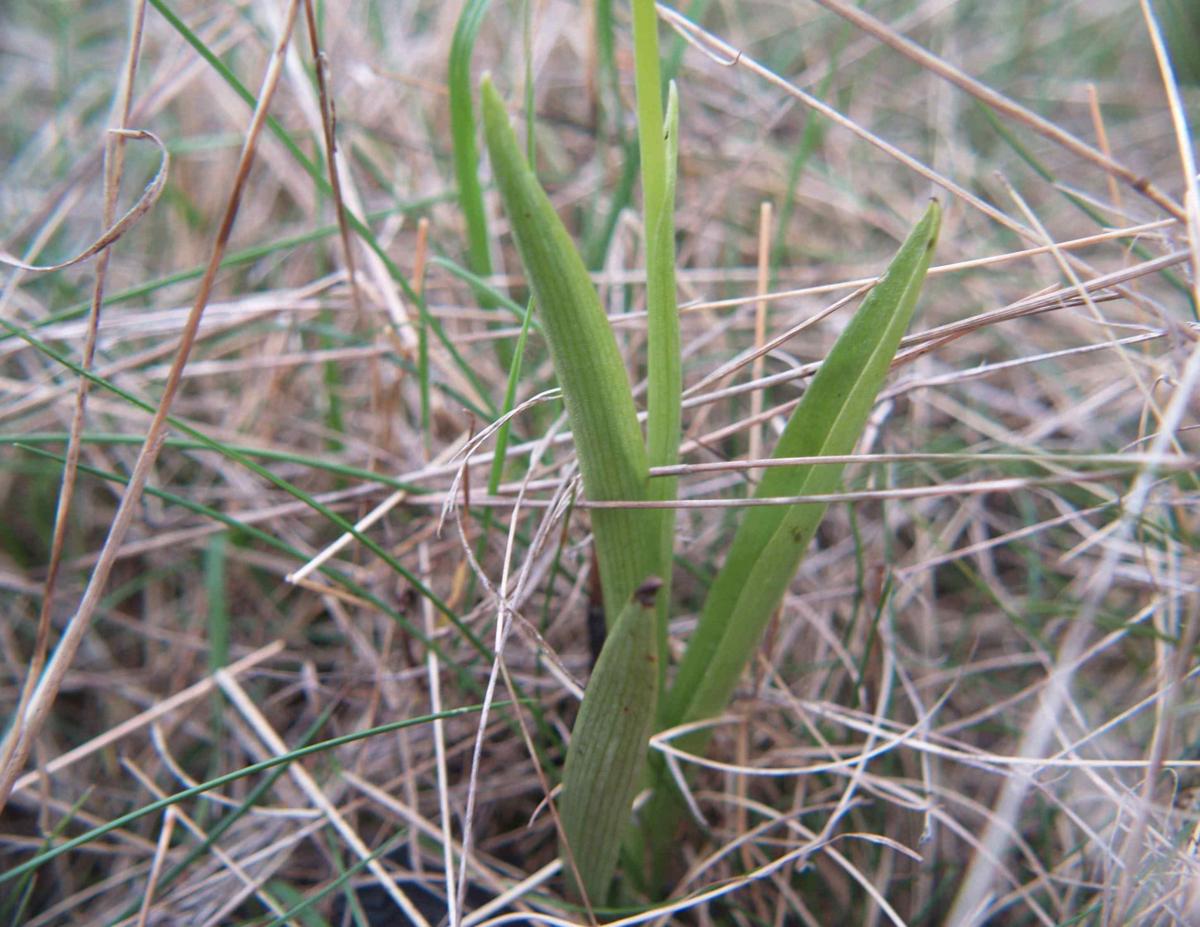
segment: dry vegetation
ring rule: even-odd
[[[377,253],[351,228],[353,287],[324,166],[327,153],[303,3],[276,86],[263,81],[292,4],[179,2],[148,7],[125,126],[154,131],[172,155],[162,195],[104,256],[52,274],[3,270],[0,311],[0,714],[11,719],[39,650],[39,616],[49,621],[50,685],[24,702],[50,711],[6,759],[17,779],[0,823],[0,924],[265,924],[313,896],[292,923],[409,923],[397,897],[445,896],[445,858],[468,874],[464,924],[509,912],[523,924],[586,920],[560,902],[553,818],[542,806],[589,670],[586,624],[590,565],[586,504],[557,505],[574,471],[556,402],[533,402],[516,414],[501,499],[486,496],[492,439],[472,451],[456,514],[438,524],[467,443],[497,416],[519,325],[455,274],[466,252],[450,157],[445,65],[460,3],[337,2],[315,8],[337,119],[342,200],[367,222]],[[1195,86],[1167,95],[1143,12],[1133,3],[886,2],[870,6],[900,33],[1130,169],[1124,179],[1011,114],[992,116],[968,93],[820,5],[730,1],[697,5],[704,28],[743,53],[732,60],[709,39],[662,31],[667,61],[677,54],[682,117],[678,222],[688,444],[678,524],[675,643],[685,640],[754,471],[709,467],[766,446],[849,312],[842,309],[776,346],[761,365],[723,366],[754,348],[762,201],[772,203],[766,338],[810,320],[880,270],[932,193],[948,207],[936,260],[911,336],[823,528],[707,756],[680,763],[704,823],[681,834],[670,912],[640,917],[701,924],[1194,924],[1200,922],[1196,803],[1197,437],[1196,241],[1187,234],[1179,119],[1199,117]],[[0,247],[33,263],[53,264],[85,249],[104,225],[103,130],[120,124],[132,4],[57,1],[0,8],[0,72],[7,109],[0,137]],[[637,204],[621,186],[632,119],[627,6],[615,4],[619,102],[602,76],[587,3],[536,2],[526,47],[521,5],[495,0],[474,59],[516,101],[530,65],[541,176],[590,258],[635,379],[645,350]],[[98,273],[104,298],[60,571],[43,614],[55,519]],[[238,779],[124,822],[155,800],[302,745],[407,719],[420,721]],[[251,107],[163,14],[179,17],[279,121],[257,134]],[[119,215],[159,169],[153,143],[127,139]],[[423,716],[481,702],[498,648],[503,672],[491,707],[475,767],[478,710],[430,723]],[[543,342],[530,335],[518,403],[553,385]],[[510,272],[491,283],[526,298],[504,224],[494,211],[495,252]],[[376,512],[379,518],[297,582],[294,573],[344,535],[341,525]],[[173,416],[158,458],[138,456],[164,393]],[[106,823],[118,825],[22,875],[13,867]],[[204,309],[178,388],[169,377],[196,306]],[[827,100],[849,124],[815,116],[782,81]],[[142,467],[146,489],[117,516],[128,478]],[[248,130],[258,141],[243,188],[237,171]],[[221,220],[237,190],[241,204],[226,242]],[[420,357],[422,267],[429,365]],[[498,595],[517,615],[499,634]],[[754,391],[762,390],[761,445],[752,415]],[[203,269],[225,249],[207,295]]]

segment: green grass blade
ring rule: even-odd
[[[278,918],[279,923],[290,923],[299,927],[331,927],[330,923],[314,909],[314,905],[340,887],[343,883],[339,882],[331,887],[327,885],[308,897],[291,883],[282,879],[270,879],[264,887],[287,907],[283,915]],[[396,833],[390,843],[398,843],[402,835]],[[345,875],[343,882],[350,877]]]
[[[287,768],[281,765],[267,774],[251,788],[240,804],[214,823],[201,841],[189,849],[185,857],[160,876],[156,885],[157,891],[162,892],[201,858],[208,856],[221,837],[238,821],[258,805],[259,801],[267,795],[280,777],[287,773]],[[305,747],[326,724],[333,713],[334,705],[329,705],[301,736],[296,747]],[[135,916],[140,906],[140,899],[133,902],[121,913],[107,923],[107,927],[112,927]]]
[[[374,861],[384,858],[401,844],[409,835],[402,829],[369,854],[343,869],[340,875],[307,897],[295,894],[293,906],[267,923],[262,927],[279,927],[295,923],[297,918],[303,918],[317,904],[336,891],[345,889],[352,885],[351,880]],[[321,918],[318,923],[329,923]]]
[[[316,457],[292,451],[257,447],[226,442],[225,445],[244,457],[291,463],[318,471],[366,481],[374,480],[393,489],[403,489],[416,496],[430,491],[427,487],[401,480],[360,467],[341,464],[322,457]],[[50,444],[66,444],[69,439],[67,432],[32,432],[27,434],[0,434],[0,447],[21,444],[35,446]],[[85,432],[82,436],[83,443],[101,446],[117,446],[140,445],[144,440],[142,435],[94,432]],[[184,450],[211,449],[211,442],[172,436],[165,441],[163,447]]]
[[[532,299],[526,309],[516,346],[512,352],[501,417],[507,416],[515,406],[523,362],[524,352],[534,313]],[[512,421],[507,419],[497,430],[487,487],[488,495],[495,495],[498,491],[508,462],[507,457]],[[489,507],[484,510],[480,525],[479,537],[476,548],[477,559],[482,563],[486,553],[495,516],[495,510]],[[476,578],[473,570],[468,581],[466,600],[473,601]]]
[[[226,569],[228,560],[228,537],[224,532],[212,536],[204,551],[204,585],[207,599],[208,613],[209,669],[214,672],[228,665],[230,653],[230,611],[227,593]]]
[[[601,113],[610,106],[614,109],[609,115],[616,131],[620,132],[620,74],[616,61],[616,48],[613,9],[613,0],[596,0],[593,11],[595,40],[597,49],[596,62],[597,67],[596,84],[602,104]]]
[[[297,486],[258,464],[232,446],[219,441],[173,416],[166,418],[172,426],[233,462],[258,475],[305,505],[344,532],[348,533],[409,582],[418,593],[428,598],[433,605],[450,620],[483,657],[490,659],[490,651],[452,609],[419,579],[376,541],[359,531],[343,517]],[[0,328],[8,331],[58,364],[123,399],[143,411],[154,413],[153,405],[78,364],[6,319],[0,318]]]
[[[0,912],[10,916],[6,918],[9,924],[13,927],[27,923],[25,912],[32,902],[37,884],[36,871],[31,870],[23,875],[17,885],[13,887],[8,898],[4,899]],[[92,788],[87,788],[83,792],[43,838],[42,852],[46,852],[74,822],[78,814],[92,794]]]
[[[662,133],[665,143],[662,149],[664,173],[660,200],[652,205],[647,197],[645,218],[647,233],[647,299],[648,315],[647,366],[648,388],[647,452],[650,466],[669,466],[677,463],[681,436],[682,381],[679,319],[676,299],[674,202],[676,189],[679,115],[676,87],[673,81],[669,87],[667,111]],[[659,651],[666,654],[670,603],[672,553],[674,548],[676,514],[673,509],[658,510],[658,555],[654,568],[663,578],[664,586],[658,607]],[[661,476],[650,483],[650,496],[658,500],[672,500],[677,495],[677,478]],[[665,685],[666,660],[659,663]]]
[[[800,141],[791,158],[785,188],[786,192],[777,218],[775,235],[771,251],[771,269],[773,275],[787,256],[787,239],[791,220],[795,207],[799,182],[811,158],[823,140],[826,128],[825,117],[817,111],[811,109],[807,112]],[[846,29],[840,33],[840,38],[832,53],[826,74],[816,91],[817,98],[823,100],[828,96],[830,84],[837,73],[839,58],[850,30]]]
[[[218,267],[224,270],[257,261],[265,257],[284,254],[302,245],[321,241],[338,234],[338,225],[330,224],[302,233],[236,251],[228,252]],[[162,289],[180,283],[198,279],[204,274],[205,266],[199,265],[105,295],[103,304],[105,308],[151,295]],[[373,222],[399,214],[406,215],[418,212],[451,198],[447,193],[440,193],[411,200],[394,207],[366,213],[364,222]],[[37,330],[85,316],[90,309],[90,301],[83,301],[65,309],[42,316],[30,323],[32,329]],[[0,332],[0,345],[13,336],[5,332]]]
[[[521,373],[525,346],[534,313],[534,307],[532,301],[527,308],[509,370],[502,409],[502,415],[507,416],[515,406]],[[510,419],[504,422],[497,431],[492,465],[489,472],[488,489],[489,495],[494,495],[498,492],[507,459],[507,453],[512,423]],[[488,509],[484,515],[489,517],[494,510]]]
[[[1179,84],[1200,85],[1200,7],[1192,0],[1159,0],[1158,13],[1174,71]]]
[[[627,374],[614,335],[579,254],[522,153],[499,94],[486,76],[482,84],[482,107],[486,139],[494,173],[535,300],[571,424],[585,490],[592,500],[645,500],[648,477],[646,456]],[[610,616],[617,614],[653,563],[655,515],[647,510],[612,510],[593,511],[592,522],[603,585],[603,596]]]
[[[486,213],[478,171],[479,156],[476,141],[476,126],[470,65],[476,37],[491,0],[468,0],[461,13],[452,39],[448,71],[449,104],[454,166],[459,195],[459,202],[467,227],[468,249],[468,265],[474,273],[486,277],[492,273],[492,269]]]
[[[590,680],[572,734],[558,807],[562,828],[562,852],[564,867],[576,898],[581,885],[591,906],[604,905],[646,756],[648,740],[653,731],[658,675],[654,604],[662,582],[651,576],[636,590],[616,620]],[[574,884],[572,862],[579,875],[579,884]]]
[[[585,261],[591,269],[601,269],[612,242],[620,216],[629,206],[632,200],[638,165],[633,142],[623,141],[619,144],[622,167],[618,178],[608,195],[603,219],[595,221],[584,248]],[[601,208],[598,200],[597,209]]]
[[[477,391],[480,400],[493,417],[498,414],[490,398],[490,392],[478,377],[474,367],[464,359],[439,322],[429,314],[424,298],[415,292],[406,276],[378,241],[372,230],[352,210],[346,209],[345,216],[348,224],[383,263],[408,300],[416,306],[423,323],[430,325],[457,367]],[[149,0],[151,4],[170,24],[217,72],[252,109],[256,104],[256,97],[238,80],[236,76],[172,10],[164,0]],[[313,181],[315,187],[323,196],[332,196],[332,189],[321,165],[306,157],[298,144],[275,118],[268,116],[266,125]]]
[[[437,256],[430,258],[429,263],[434,266],[438,266],[469,285],[481,301],[505,309],[512,314],[517,324],[523,325],[526,314],[526,307],[522,306],[494,287],[483,278],[457,263],[444,257]],[[540,328],[534,323],[535,329]]]
[[[665,717],[670,725],[711,717],[724,709],[771,615],[785,591],[823,515],[827,504],[751,507],[738,530],[726,560],[709,592],[696,632],[691,639],[667,702]],[[934,201],[827,356],[789,422],[774,451],[777,457],[850,454],[857,442],[903,334],[911,318],[930,261],[940,221],[940,207]],[[767,469],[755,494],[759,498],[836,492],[840,483],[842,464],[817,464]],[[704,734],[680,740],[687,749],[703,749]]]
[[[673,81],[668,88],[667,113],[663,113],[657,13],[654,0],[632,0],[638,126],[647,278],[647,455],[651,467],[677,464],[681,432],[681,400],[682,384],[679,323],[676,299],[674,206],[678,141],[678,94]],[[660,597],[657,617],[660,652],[666,653],[675,517],[674,509],[657,511],[656,558],[651,569],[663,578],[665,586]],[[650,497],[660,500],[672,500],[678,491],[676,478],[658,478],[650,484]],[[665,684],[666,661],[660,664]]]
[[[1058,188],[1060,194],[1064,199],[1094,222],[1100,228],[1107,228],[1113,220],[1089,202],[1062,185],[1050,168],[1037,155],[1033,149],[1022,142],[1017,133],[1000,118],[990,106],[976,100],[975,107],[998,136],[1020,159],[1044,181]],[[1187,299],[1194,319],[1200,320],[1200,306],[1196,301],[1190,285],[1169,268],[1160,271],[1161,278]],[[1155,254],[1136,238],[1131,244],[1131,251],[1139,260],[1146,261],[1154,258]]]
[[[411,623],[404,615],[348,576],[325,564],[319,569],[322,574],[354,595],[363,599],[399,625],[409,635],[423,646],[432,651],[452,669],[460,683],[474,694],[482,696],[483,689],[469,672],[464,661],[454,660],[435,638],[428,637],[418,626]],[[270,533],[218,510],[154,486],[147,486],[144,493],[224,525],[236,532],[283,553],[298,563],[306,562],[305,555]],[[127,482],[127,477],[81,464],[79,468],[81,473],[123,485]],[[65,460],[62,456],[16,442],[17,449],[63,464]],[[480,655],[490,659],[490,653],[480,640],[477,650]],[[471,640],[478,641],[472,632]]]
[[[379,725],[297,748],[285,753],[262,760],[159,799],[95,827],[0,873],[0,885],[38,868],[56,858],[149,815],[153,815],[171,806],[250,776],[292,763],[299,759],[363,740],[430,723],[438,718],[451,719],[478,712],[482,706],[471,705]],[[506,707],[514,703],[505,700],[491,703],[493,708]]]
[[[639,143],[645,211],[647,222],[660,209],[665,197],[666,173],[665,142],[661,129],[664,123],[661,79],[657,35],[658,23],[654,0],[633,0],[632,4]],[[651,227],[647,224],[647,235]]]

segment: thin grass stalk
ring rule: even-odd
[[[420,429],[426,460],[430,456],[432,437],[432,407],[430,385],[429,326],[426,313],[420,313],[418,317],[417,348],[417,366],[420,408]],[[426,252],[428,236],[428,217],[422,217],[418,224],[418,253]]]
[[[1072,192],[1066,182],[1059,179],[1045,162],[986,104],[976,101],[975,109],[988,123],[990,127],[997,135],[1022,161],[1063,198],[1102,229],[1110,224],[1110,218],[1083,198]],[[1200,321],[1200,307],[1188,283],[1172,270],[1164,269],[1159,276],[1187,299],[1193,318]],[[1140,260],[1145,261],[1153,259],[1155,253],[1136,238],[1131,242],[1130,251]]]
[[[0,913],[7,917],[7,922],[13,924],[22,924],[26,922],[23,916],[25,910],[32,902],[37,885],[36,870],[32,870],[22,875],[17,884],[12,888],[11,899],[5,899]],[[43,836],[38,853],[45,853],[69,831],[90,796],[91,789],[84,791]],[[131,906],[136,912],[137,903]],[[12,904],[14,898],[16,903]]]
[[[37,869],[59,857],[140,819],[166,809],[171,806],[240,780],[278,767],[289,766],[297,760],[376,736],[380,736],[432,722],[436,718],[448,720],[479,712],[482,705],[470,705],[380,725],[289,750],[189,787],[160,799],[155,800],[60,843],[35,856],[0,873],[0,885]],[[513,705],[509,700],[493,702],[493,707],[505,707]]]
[[[164,890],[203,857],[207,855],[222,836],[239,820],[258,804],[259,800],[268,794],[279,778],[288,771],[284,764],[271,771],[250,789],[245,798],[227,814],[215,821],[202,840],[188,851],[186,856],[174,864],[159,880],[159,890]],[[297,744],[297,748],[305,747],[325,725],[333,713],[334,705],[327,706],[301,736]],[[118,924],[132,916],[137,909],[136,901],[125,908],[121,914],[109,921],[108,927]]]
[[[223,258],[219,269],[224,270],[256,261],[265,256],[282,253],[301,245],[320,241],[338,233],[338,225],[322,226],[303,233],[228,253]],[[201,277],[204,271],[203,265],[165,275],[158,278],[123,289],[105,297],[105,308],[151,295],[169,286]],[[414,199],[386,209],[375,210],[365,214],[365,221],[372,223],[391,216],[415,213],[452,198],[450,194],[440,193]],[[35,331],[78,318],[86,313],[90,305],[90,300],[41,316],[31,326]],[[6,333],[0,333],[0,346],[12,336]]]
[[[593,217],[587,229],[582,249],[586,265],[594,271],[602,267],[614,234],[619,216],[630,204],[639,164],[633,155],[633,146],[625,126],[620,88],[620,75],[616,60],[613,0],[595,0],[593,10],[593,29],[596,47],[595,73],[592,79],[596,90],[594,120],[596,139],[611,138],[615,148],[619,150],[620,175],[601,198],[598,194],[594,201]]]
[[[615,33],[613,11],[613,0],[595,0],[593,8],[593,27],[597,49],[595,81],[600,102],[597,115],[598,130],[601,114],[608,116],[618,134],[622,132],[620,121],[620,75],[616,60]],[[607,112],[608,107],[612,107],[612,113]]]
[[[1115,177],[1180,221],[1187,221],[1184,208],[1155,184],[1124,163],[1116,160],[1051,121],[977,80],[964,71],[930,52],[912,40],[902,35],[868,12],[843,0],[816,0],[819,4],[910,59],[926,70],[942,78],[998,112],[1033,131],[1069,152]]]
[[[663,72],[668,80],[672,80],[678,75],[685,50],[689,47],[689,43],[678,30],[673,30],[670,46],[665,58]],[[704,22],[711,0],[693,0],[680,12],[693,22]]]
[[[452,275],[468,284],[481,300],[490,301],[509,312],[517,324],[524,324],[526,309],[482,278],[456,262],[441,256],[435,256],[430,259],[431,263],[442,268]],[[535,318],[532,324],[535,330],[540,330]]]
[[[468,267],[482,278],[492,275],[492,265],[485,204],[478,171],[479,159],[476,137],[476,123],[470,67],[476,38],[491,0],[467,0],[460,15],[452,38],[448,67],[448,91],[453,159],[459,198],[459,205],[466,223]]]
[[[285,50],[290,40],[300,0],[292,0],[286,9],[276,41],[262,79],[259,96],[250,124],[247,128],[232,183],[213,242],[205,272],[181,330],[175,353],[159,400],[105,540],[74,613],[68,621],[20,717],[14,717],[0,750],[6,764],[0,768],[0,810],[4,805],[18,770],[23,766],[61,688],[62,682],[90,625],[125,536],[132,523],[146,483],[158,457],[169,414],[200,327],[221,260],[233,230],[269,106],[278,87]]]
[[[49,636],[57,582],[74,494],[90,380],[81,377],[76,384],[76,400],[71,422],[66,461],[60,487],[32,657],[12,715],[14,732],[41,675],[49,649]],[[121,130],[129,127],[133,88],[141,51],[145,19],[145,3],[135,4],[131,25],[129,49],[118,97],[114,102],[114,115],[118,113]],[[113,251],[105,247],[98,255],[82,359],[82,365],[90,370],[93,366],[107,279],[107,271]],[[106,146],[103,228],[110,228],[114,224],[125,159],[125,138],[119,134],[111,136]],[[20,743],[20,737],[6,738],[0,745],[0,769],[10,764]],[[0,782],[0,811],[6,806],[9,787]],[[8,778],[8,774],[0,774],[0,780]]]
[[[497,416],[498,412],[486,388],[473,367],[465,360],[438,320],[429,314],[424,300],[418,296],[407,277],[379,242],[370,227],[352,211],[348,209],[344,213],[348,224],[383,264],[390,278],[396,282],[405,296],[417,309],[426,324],[430,326],[458,369],[475,390],[479,401],[489,415]],[[256,97],[243,85],[229,68],[170,8],[164,0],[148,1],[247,104],[254,108],[257,103]],[[333,191],[319,166],[307,157],[289,133],[275,118],[268,115],[265,124],[314,183],[314,187],[323,195],[333,196]]]
[[[787,240],[791,219],[795,206],[799,182],[810,159],[821,143],[825,134],[825,119],[816,110],[807,112],[801,138],[789,165],[784,199],[779,212],[771,254],[771,268],[773,276],[787,256]],[[845,43],[843,33],[842,38],[831,57],[829,68],[814,94],[820,99],[825,99],[828,95],[830,85],[837,72],[839,55]]]
[[[365,857],[344,868],[341,874],[306,897],[291,899],[294,903],[290,908],[277,915],[274,919],[266,923],[262,927],[280,927],[285,924],[306,923],[305,918],[316,918],[318,913],[310,910],[324,900],[327,896],[340,889],[344,891],[354,883],[350,881],[362,871],[378,861],[387,857],[407,836],[401,831],[372,851]],[[322,919],[314,921],[319,924],[329,923]],[[353,892],[349,892],[349,897],[358,898]]]
[[[515,405],[522,367],[525,347],[534,313],[533,300],[527,306],[515,349],[512,353],[501,413],[502,418],[506,418]],[[490,497],[496,495],[503,478],[504,471],[508,461],[508,450],[512,421],[506,419],[496,431],[494,450],[488,477],[487,492]],[[484,510],[480,528],[480,534],[476,550],[476,558],[482,562],[488,545],[496,511],[489,507]],[[475,593],[476,576],[473,570],[469,576],[465,601],[471,601]]]
[[[633,0],[633,23],[638,132],[643,200],[643,219],[647,272],[647,454],[650,466],[669,466],[677,464],[681,437],[682,380],[679,323],[676,301],[674,203],[675,197],[678,124],[678,95],[673,81],[669,86],[666,118],[663,114],[657,15],[654,0]],[[658,513],[657,556],[652,569],[664,580],[657,611],[659,651],[666,655],[671,586],[671,567],[674,545],[675,511],[665,508]],[[650,498],[672,501],[677,494],[677,479],[660,477],[650,481]],[[660,662],[660,687],[665,684],[666,660]]]
[[[470,672],[466,661],[452,659],[437,639],[427,637],[422,630],[401,613],[352,579],[326,564],[319,568],[321,574],[356,598],[368,603],[395,622],[402,630],[420,644],[433,652],[454,671],[457,681],[473,694],[482,696],[483,689]],[[147,487],[146,494],[226,526],[232,531],[258,542],[299,562],[306,558],[301,552],[280,540],[272,533],[232,517],[216,509],[193,502],[181,496],[153,487]],[[127,477],[81,464],[79,472],[119,485],[127,484]],[[63,456],[17,443],[15,446],[33,455],[62,464],[66,461]]]
[[[370,536],[358,531],[340,515],[301,489],[255,461],[242,448],[217,441],[177,417],[168,415],[165,420],[172,428],[195,440],[196,445],[217,452],[233,463],[245,468],[288,494],[323,517],[344,533],[349,533],[399,575],[403,576],[419,594],[428,598],[439,611],[443,613],[481,657],[488,660],[492,658],[491,652],[453,610],[414,574]],[[72,371],[143,411],[153,412],[153,405],[78,364],[7,320],[0,317],[0,328],[15,336],[61,366]],[[362,476],[373,478],[375,474],[362,470]],[[129,443],[141,444],[145,439],[139,438]],[[261,450],[253,453],[263,457]]]
[[[534,314],[534,307],[532,299],[526,310],[526,317],[522,324],[510,366],[502,408],[502,415],[507,416],[515,405],[522,367],[523,353],[530,329],[531,320]],[[494,495],[498,492],[507,458],[507,452],[512,422],[507,420],[497,430],[493,460],[489,471],[488,490],[489,495]],[[492,510],[488,509],[485,515],[490,517]]]

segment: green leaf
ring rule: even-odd
[[[466,221],[468,238],[468,263],[471,270],[482,277],[490,276],[492,270],[486,214],[478,172],[478,152],[476,144],[476,127],[470,66],[475,41],[490,0],[467,0],[459,17],[452,40],[448,68],[448,88],[453,156],[460,206]]]
[[[669,726],[712,717],[724,710],[741,675],[752,656],[770,616],[783,597],[828,505],[821,502],[750,508],[736,534],[725,563],[714,582],[668,698],[664,715]],[[940,207],[933,202],[829,353],[792,416],[774,452],[775,457],[846,455],[853,451],[915,307],[929,265],[940,222]],[[843,464],[814,464],[767,469],[754,496],[760,498],[832,493],[839,489]],[[701,751],[708,737],[702,733],[677,740],[677,747]]]
[[[589,500],[638,501],[646,499],[648,476],[646,455],[627,374],[615,338],[580,255],[521,152],[504,105],[488,77],[482,81],[482,107],[486,140],[496,180],[531,287],[571,424],[585,491]],[[652,510],[606,509],[592,511],[591,517],[607,615],[616,615],[654,564],[656,515]]]
[[[558,807],[562,828],[562,854],[567,880],[577,898],[581,888],[592,906],[604,904],[633,801],[636,794],[654,721],[658,675],[655,623],[655,601],[662,582],[651,576],[640,585],[620,613],[596,665],[573,730]]]
[[[665,171],[661,200],[654,204],[646,203],[645,218],[647,241],[648,375],[648,448],[652,466],[665,466],[677,463],[681,432],[681,402],[682,382],[678,309],[676,300],[674,211],[676,186],[679,119],[678,95],[673,81],[669,87],[668,106],[662,129],[664,140],[663,152]]]
[[[669,466],[677,463],[681,436],[682,380],[679,318],[676,298],[674,213],[677,167],[679,108],[675,82],[669,85],[667,110],[662,128],[662,189],[657,200],[645,199],[644,221],[647,239],[647,299],[648,319],[647,342],[647,453],[650,466]],[[658,618],[659,651],[666,654],[669,619],[672,557],[674,548],[676,511],[668,508],[655,513],[659,523],[657,559],[653,567],[663,578],[665,587],[659,601]],[[649,489],[651,498],[662,501],[675,500],[677,493],[677,477],[658,477],[651,481]],[[665,685],[666,660],[660,664]],[[658,93],[657,70],[652,92]],[[648,187],[645,169],[642,186]],[[657,61],[657,48],[655,44],[653,60]]]

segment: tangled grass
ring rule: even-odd
[[[0,697],[7,730],[0,785],[0,923],[586,923],[588,913],[563,902],[554,816],[544,807],[591,664],[585,623],[592,586],[587,499],[573,493],[574,459],[539,331],[520,341],[526,288],[484,164],[493,273],[474,277],[456,189],[445,73],[460,5],[151,2],[133,39],[140,4],[55,2],[0,9],[0,72],[8,105],[0,140],[2,251],[31,265],[56,265],[87,249],[157,175],[163,156],[148,139],[106,134],[113,126],[153,132],[170,156],[164,185],[100,255],[53,273],[5,269],[0,294]],[[751,1],[660,10],[665,69],[680,89],[677,243],[684,397],[671,649],[676,660],[761,467],[754,467],[848,317],[847,298],[878,274],[931,193],[947,208],[922,307],[821,529],[704,759],[675,757],[697,818],[677,836],[670,900],[649,908],[631,889],[627,918],[701,924],[1192,924],[1200,917],[1196,847],[1197,408],[1196,172],[1188,127],[1200,116],[1184,4],[1079,3],[876,3],[881,29],[837,0],[794,6]],[[528,106],[542,180],[589,262],[635,384],[645,379],[644,252],[635,206],[630,26],[625,5],[496,2],[482,20],[472,62]],[[510,434],[494,469],[495,421],[510,409]],[[66,460],[74,495],[58,526]],[[479,734],[492,666],[499,686]],[[327,169],[335,107],[338,174]],[[523,371],[506,397],[512,356]],[[1180,81],[1162,76],[1168,50]]]

